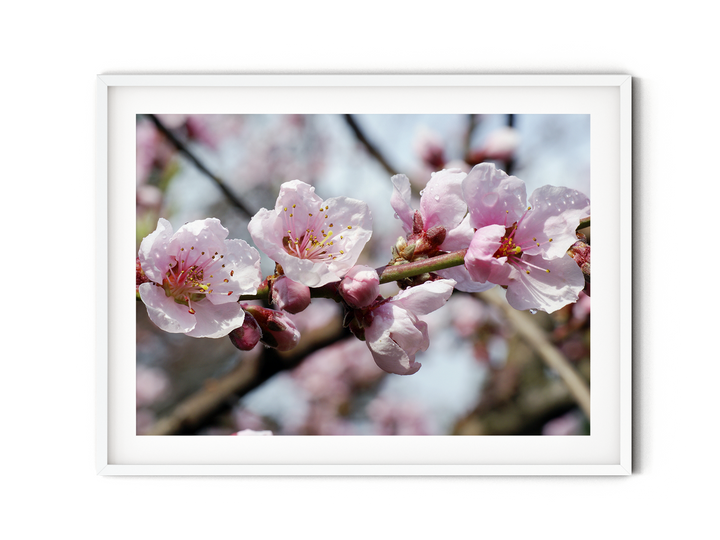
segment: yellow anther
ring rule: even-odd
[[[286,207],[284,207],[284,211],[287,211],[289,209]]]
[[[293,203],[292,208],[295,208],[296,206],[296,204],[294,204]]]
[[[290,213],[289,216],[290,217],[292,218],[293,217],[293,213]]]
[[[346,228],[351,229],[352,229],[352,226],[349,226]]]
[[[550,237],[549,242],[552,242],[554,240],[551,238]]]
[[[311,217],[314,215],[311,213],[309,213],[309,216]]]

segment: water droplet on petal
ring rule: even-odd
[[[529,313],[533,315],[537,313],[538,310],[533,308],[529,310]]]
[[[497,203],[499,199],[499,195],[495,192],[491,192],[486,194],[485,194],[482,199],[483,204],[488,207],[492,207],[493,206]]]
[[[394,217],[395,219],[399,219],[399,215],[396,213],[395,212]]]
[[[426,189],[422,189],[419,193],[421,197],[423,194],[424,194],[425,190]]]
[[[440,197],[437,195],[434,196],[435,201],[439,201]]]

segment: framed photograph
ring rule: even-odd
[[[97,473],[106,475],[631,475],[632,190],[631,79],[628,75],[292,75],[99,75],[97,81],[97,320]]]

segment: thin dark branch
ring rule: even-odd
[[[377,148],[377,147],[370,142],[351,114],[343,115],[346,122],[353,132],[359,142],[363,144],[367,150],[385,169],[392,177],[399,173],[391,166],[387,160]]]
[[[512,175],[515,167],[515,158],[511,155],[506,162],[505,167],[505,171],[508,175]],[[511,128],[515,126],[515,114],[508,114],[507,121],[507,126]]]
[[[156,127],[168,140],[173,146],[193,163],[198,169],[215,182],[229,201],[242,213],[250,219],[253,215],[243,202],[234,195],[220,178],[215,175],[187,148],[185,144],[178,139],[155,115],[151,114],[145,115],[153,122]]]

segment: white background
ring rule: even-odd
[[[180,64],[210,67],[221,62],[287,62],[303,60],[344,62],[385,58],[458,58],[471,53],[506,59],[509,67],[522,54],[517,46],[501,45],[500,37],[472,38],[385,37],[361,46],[340,36],[266,36],[230,37],[224,45],[201,45],[198,36],[88,36],[75,46],[75,95],[69,104],[69,183],[74,195],[69,241],[74,263],[73,296],[69,300],[69,416],[75,420],[75,438],[85,446],[74,451],[76,487],[81,505],[173,505],[227,505],[279,506],[284,505],[412,506],[429,505],[545,506],[562,505],[672,506],[686,504],[690,417],[687,402],[689,374],[687,367],[687,339],[679,339],[689,308],[687,292],[688,267],[684,260],[666,262],[659,268],[663,310],[658,314],[663,326],[675,328],[672,341],[658,331],[654,361],[657,393],[652,396],[653,438],[652,473],[630,480],[565,481],[496,479],[454,481],[378,479],[341,480],[117,480],[96,478],[93,466],[92,369],[92,287],[77,288],[77,257],[86,259],[91,268],[92,156],[92,84],[96,71],[114,66],[135,67]],[[686,73],[657,65],[641,56],[629,41],[537,40],[530,43],[533,57],[565,52],[622,56],[636,74],[661,82],[662,142],[660,146],[662,205],[673,203],[673,216],[685,215],[685,199],[686,113]],[[686,220],[676,220],[672,230],[662,221],[657,235],[684,245]],[[88,269],[87,282],[92,285],[92,275]],[[278,47],[263,54],[263,48]]]

